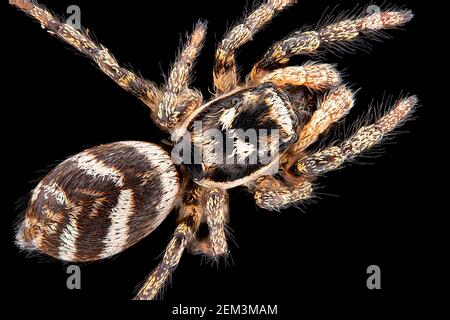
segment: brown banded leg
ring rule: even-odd
[[[206,190],[203,202],[203,209],[209,233],[207,238],[196,243],[192,250],[196,253],[202,253],[208,256],[216,259],[221,256],[226,256],[228,253],[228,248],[225,230],[228,219],[228,196],[227,191],[215,188]]]
[[[414,96],[398,101],[389,112],[374,124],[360,128],[356,133],[339,145],[329,147],[311,155],[304,156],[297,161],[291,169],[293,174],[297,176],[316,176],[338,168],[347,160],[351,159],[380,142],[386,134],[390,132],[405,119],[417,103],[417,98]]]
[[[137,300],[154,300],[166,283],[172,272],[178,264],[184,251],[193,239],[194,235],[198,228],[202,214],[202,206],[203,188],[196,186],[192,186],[192,189],[188,191],[184,197],[182,206],[180,210],[180,215],[178,225],[166,249],[162,260],[149,276],[134,299]]]
[[[327,89],[338,85],[341,83],[341,79],[340,75],[332,65],[328,64],[318,64],[311,63],[301,66],[296,66],[281,68],[267,74],[259,82],[270,82],[282,87],[293,85],[294,86],[305,86],[312,89],[318,90]]]
[[[294,154],[303,150],[316,141],[320,134],[321,134],[333,123],[337,122],[345,116],[353,106],[354,102],[353,92],[345,86],[343,85],[334,89],[327,94],[314,113],[309,121],[302,129],[299,135],[297,142],[293,147]]]
[[[248,187],[253,191],[257,205],[268,210],[278,210],[299,202],[306,200],[312,196],[312,185],[309,180],[313,179],[317,176],[340,167],[345,161],[353,158],[378,143],[390,132],[398,125],[405,120],[417,103],[417,98],[413,96],[399,101],[398,101],[389,112],[374,124],[360,128],[355,134],[338,146],[331,146],[311,155],[301,157],[284,176],[287,181],[281,181],[271,176],[262,177],[253,184]]]
[[[141,100],[154,112],[156,111],[156,104],[159,93],[158,89],[154,83],[144,79],[127,69],[120,66],[115,58],[109,52],[107,48],[97,43],[84,31],[76,29],[70,25],[62,22],[43,6],[37,4],[33,1],[25,0],[9,0],[10,4],[14,5],[33,17],[39,21],[43,27],[51,34],[77,49],[80,52],[94,61],[104,73],[114,80],[117,84],[137,97]]]
[[[311,182],[304,178],[296,179],[295,182],[288,185],[282,181],[278,180],[272,176],[265,176],[258,179],[250,188],[254,193],[255,202],[260,207],[269,210],[279,210],[291,205],[305,200],[312,197],[313,189]]]
[[[269,0],[259,6],[245,18],[243,22],[232,28],[225,36],[218,46],[215,57],[215,63],[213,72],[214,82],[216,92],[221,93],[230,91],[238,85],[238,78],[235,57],[235,53],[237,49],[252,39],[253,35],[257,32],[273,18],[275,14],[279,12],[288,6],[296,2],[296,0]]]
[[[407,10],[401,10],[399,11],[390,11],[378,12],[356,19],[351,19],[345,20],[326,26],[318,31],[309,31],[307,32],[297,31],[293,33],[286,38],[274,44],[253,67],[249,77],[251,81],[257,81],[267,72],[287,63],[291,56],[315,53],[322,47],[333,45],[343,45],[348,44],[362,34],[377,34],[383,29],[394,28],[405,24],[412,19],[413,15],[411,11]]]
[[[184,47],[173,65],[166,83],[158,105],[158,111],[157,115],[161,125],[168,128],[174,127],[181,117],[202,103],[202,97],[201,93],[188,87],[194,63],[202,47],[206,33],[206,23],[202,22],[198,22],[195,27],[193,32],[190,36],[187,43]]]

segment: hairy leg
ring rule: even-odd
[[[341,82],[341,78],[338,72],[332,65],[326,64],[321,64],[309,63],[302,66],[294,66],[277,69],[265,75],[259,82],[271,82],[278,86],[282,87],[291,85],[298,86],[305,86],[312,89],[318,90],[327,89],[339,85]]]
[[[257,205],[262,208],[269,210],[280,210],[292,204],[300,202],[309,198],[311,198],[313,189],[311,182],[306,179],[298,179],[293,183],[286,184],[285,182],[278,180],[272,176],[265,176],[258,179],[250,188],[254,193],[254,197]]]
[[[313,114],[310,120],[302,129],[299,135],[297,142],[293,147],[293,153],[297,153],[305,149],[314,142],[316,141],[320,134],[321,134],[333,123],[337,122],[345,116],[354,105],[354,101],[353,92],[345,86],[343,85],[334,89],[328,93],[318,107],[318,108]]]
[[[393,28],[404,25],[413,18],[412,11],[406,10],[392,11],[377,12],[354,20],[348,19],[326,26],[318,31],[306,31],[308,32],[297,31],[293,33],[286,38],[274,44],[254,66],[249,76],[251,81],[258,81],[266,73],[271,70],[287,63],[292,56],[313,53],[324,47],[335,44],[344,44],[354,40],[361,34],[373,34],[379,32],[379,30]]]
[[[228,221],[228,196],[227,191],[215,188],[206,190],[203,202],[203,206],[204,214],[209,231],[208,237],[204,240],[197,243],[194,251],[203,253],[210,257],[217,258],[228,254],[228,248],[225,230],[226,224]]]
[[[235,53],[237,49],[252,39],[253,35],[257,32],[273,18],[275,14],[297,1],[295,0],[269,0],[262,4],[247,16],[242,23],[237,25],[228,32],[219,44],[216,52],[214,70],[213,69],[214,84],[217,92],[221,93],[230,91],[238,85],[238,78],[235,57]]]
[[[195,28],[174,64],[168,78],[158,105],[158,118],[162,127],[173,128],[183,115],[191,111],[202,103],[202,97],[201,93],[188,87],[191,76],[193,66],[198,55],[202,47],[206,33],[206,23],[202,22],[198,22]]]
[[[166,248],[165,253],[162,260],[149,276],[134,299],[137,300],[154,300],[166,283],[172,272],[178,264],[184,251],[192,240],[201,220],[202,212],[202,202],[203,192],[202,187],[192,186],[192,189],[187,192],[184,198],[182,206],[180,210],[180,216],[178,225],[171,240]]]
[[[417,103],[417,98],[413,96],[398,101],[386,115],[381,118],[374,124],[360,128],[354,135],[339,145],[329,147],[311,155],[306,155],[300,158],[288,171],[283,174],[284,181],[279,180],[271,176],[262,177],[248,187],[253,191],[257,205],[268,210],[278,210],[288,206],[305,200],[311,198],[313,189],[310,181],[317,176],[338,168],[347,160],[350,160],[381,141],[383,137],[404,121]]]
[[[375,123],[371,125],[362,127],[352,136],[339,145],[329,147],[311,155],[304,156],[297,161],[291,169],[293,174],[297,176],[316,176],[338,168],[347,160],[351,159],[380,142],[386,134],[393,130],[397,126],[405,119],[417,103],[417,98],[414,96],[398,101],[389,112]]]
[[[116,82],[119,86],[130,92],[141,100],[151,109],[152,113],[156,111],[156,105],[159,95],[159,91],[157,87],[153,82],[146,80],[129,70],[120,66],[115,58],[109,53],[108,49],[101,45],[96,43],[85,31],[78,30],[69,25],[62,22],[43,6],[37,4],[33,1],[25,0],[10,0],[10,3],[19,8],[39,21],[43,27],[51,34],[72,46],[95,62],[103,72]]]

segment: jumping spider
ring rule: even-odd
[[[277,210],[310,198],[313,191],[312,181],[318,176],[335,169],[379,142],[409,115],[417,101],[415,96],[398,100],[390,110],[371,125],[363,126],[346,140],[315,151],[308,149],[329,126],[341,120],[354,105],[354,93],[343,84],[339,72],[330,64],[308,62],[302,66],[286,66],[292,56],[316,53],[321,48],[348,44],[362,34],[375,34],[382,29],[399,27],[412,19],[413,14],[406,10],[387,10],[339,21],[312,31],[298,31],[275,43],[254,66],[243,83],[238,76],[235,55],[239,47],[246,43],[278,13],[293,4],[296,0],[267,0],[227,33],[217,48],[213,73],[215,94],[205,103],[200,92],[190,87],[189,80],[194,63],[202,47],[206,32],[206,23],[199,21],[176,60],[164,85],[158,86],[121,66],[105,47],[97,43],[86,33],[60,21],[45,8],[32,1],[12,0],[13,4],[38,20],[49,33],[74,47],[92,60],[121,87],[136,96],[148,106],[155,124],[179,142],[183,132],[191,133],[190,147],[207,155],[194,163],[176,163],[164,148],[153,143],[132,141],[112,143],[91,148],[65,160],[42,179],[33,192],[24,219],[17,233],[17,242],[22,248],[40,251],[62,260],[80,262],[106,258],[125,250],[155,230],[174,208],[178,208],[179,216],[175,232],[160,263],[153,271],[137,294],[136,299],[155,299],[179,261],[185,249],[217,258],[228,254],[225,226],[228,220],[228,188],[245,185],[253,194],[257,205],[268,210]],[[278,133],[278,139],[262,134],[254,145],[234,134],[232,152],[221,154],[228,160],[241,159],[240,163],[217,163],[217,154],[210,150],[217,144],[205,136],[211,128],[225,135],[238,129],[275,129]],[[248,162],[257,147],[269,155],[269,162]],[[197,236],[200,223],[206,223],[210,232],[203,240]],[[202,123],[202,130],[193,130],[196,122]]]

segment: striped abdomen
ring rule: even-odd
[[[134,244],[154,230],[167,216],[174,206],[179,190],[179,179],[177,171],[168,154],[159,146],[143,142],[118,142],[88,149],[66,160],[51,171],[38,185],[33,192],[24,220],[17,234],[17,241],[21,247],[40,251],[57,258],[69,261],[84,261],[100,259],[114,255]]]

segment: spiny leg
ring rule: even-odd
[[[353,92],[345,86],[343,85],[334,89],[327,94],[316,110],[307,124],[302,129],[299,135],[297,142],[293,147],[293,154],[303,150],[316,141],[320,134],[321,134],[333,123],[337,122],[347,114],[354,104]]]
[[[43,27],[51,34],[72,46],[95,62],[103,72],[116,82],[120,86],[140,99],[154,112],[156,111],[156,104],[159,93],[159,90],[153,82],[143,79],[131,71],[120,66],[117,61],[109,52],[107,48],[97,43],[84,31],[76,29],[70,25],[62,22],[43,6],[37,4],[33,1],[25,0],[10,0],[10,4],[14,5],[33,17],[39,21]]]
[[[271,176],[265,176],[258,179],[250,188],[254,193],[254,197],[257,205],[262,208],[269,210],[280,210],[292,204],[300,202],[312,197],[313,189],[311,182],[304,178],[296,179],[295,183],[286,184],[286,183]]]
[[[298,160],[291,169],[292,173],[297,176],[316,176],[338,168],[347,160],[351,159],[380,142],[386,134],[390,132],[405,119],[417,103],[417,98],[414,96],[398,101],[389,112],[375,123],[371,125],[362,127],[353,135],[342,143],[336,146],[331,146],[311,155],[307,155]]]
[[[296,2],[296,0],[268,0],[266,3],[262,4],[247,16],[242,23],[237,25],[230,30],[219,44],[215,56],[215,63],[213,73],[215,89],[219,93],[228,92],[237,86],[239,81],[238,78],[235,57],[235,53],[237,49],[252,39],[253,35],[257,32],[274,17],[274,15],[290,5]]]
[[[412,12],[408,10],[402,10],[398,11],[391,11],[377,12],[367,16],[352,20],[350,19],[338,22],[327,26],[317,31],[310,31],[304,32],[300,31],[296,31],[286,38],[274,44],[264,55],[262,59],[255,64],[249,76],[251,81],[257,81],[267,72],[271,70],[287,63],[291,57],[295,55],[310,54],[318,51],[321,47],[325,47],[334,44],[344,44],[354,40],[361,34],[371,34],[379,32],[383,29],[393,28],[404,25],[413,18]]]
[[[305,86],[312,89],[317,90],[327,89],[338,85],[341,81],[341,77],[335,68],[329,64],[321,64],[309,63],[302,66],[296,66],[281,68],[267,74],[262,78],[260,82],[271,82],[278,86],[282,87],[291,85],[298,86]]]
[[[184,197],[182,206],[180,210],[179,222],[174,234],[167,247],[162,260],[149,276],[134,299],[137,300],[152,300],[156,298],[158,294],[164,286],[171,274],[178,264],[185,249],[192,240],[201,220],[202,212],[202,203],[203,191],[201,187],[191,185],[192,189],[189,190]]]
[[[221,256],[226,256],[228,253],[228,248],[225,230],[228,219],[228,196],[227,191],[215,188],[207,189],[204,196],[203,205],[204,214],[209,231],[208,237],[207,238],[196,243],[193,249],[194,252],[200,252],[216,259]]]
[[[343,117],[352,107],[354,103],[353,95],[352,91],[342,85],[329,92],[312,116],[309,122],[303,128],[299,135],[298,141],[292,148],[292,160],[289,154],[285,166],[289,168],[296,159],[299,159],[295,156],[316,140],[320,134],[324,132],[330,125]],[[291,204],[298,203],[311,197],[313,190],[311,182],[303,177],[293,176],[288,172],[283,172],[283,181],[277,179],[271,176],[263,177],[256,182],[252,187],[257,205],[268,210],[279,210]]]
[[[184,115],[202,103],[202,97],[201,93],[188,87],[194,63],[202,47],[206,33],[206,23],[200,21],[197,23],[193,32],[189,38],[187,43],[182,50],[174,64],[168,78],[162,95],[158,105],[158,116],[160,123],[163,127],[172,128],[180,119]]]
[[[279,180],[271,176],[262,177],[249,187],[254,191],[254,195],[257,205],[268,210],[278,210],[310,198],[313,190],[310,180],[319,175],[338,168],[346,161],[353,158],[381,141],[383,137],[404,121],[417,103],[417,98],[412,95],[410,98],[399,100],[389,112],[374,124],[360,128],[354,135],[339,145],[329,147],[311,155],[304,156],[293,165],[288,171],[283,174],[284,181]]]

